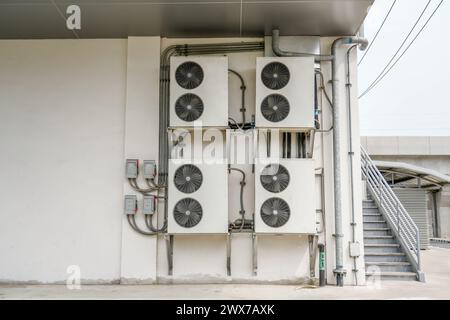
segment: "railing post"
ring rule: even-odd
[[[418,267],[419,271],[421,267],[420,254],[420,239],[419,230],[415,230],[417,231],[416,234],[416,244],[417,242],[416,250],[417,260]]]
[[[399,233],[400,231],[400,217],[399,208],[399,204],[398,200],[396,204],[396,208],[397,224],[397,229]]]

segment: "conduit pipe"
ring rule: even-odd
[[[351,80],[350,59],[350,55],[353,49],[357,48],[357,45],[352,45],[347,51],[346,58],[347,56],[346,65],[346,80],[347,102],[348,128],[349,142],[348,153],[349,157],[350,177],[350,181],[351,203],[350,202],[351,211],[352,243],[356,243],[356,230],[354,194],[354,181],[353,168],[354,170],[353,161],[354,154],[353,145],[353,140],[352,133],[353,135],[352,124],[352,114],[351,93],[351,89],[352,85]],[[358,274],[357,263],[356,261],[357,257],[353,255],[353,271],[355,279],[355,284],[358,285]]]
[[[364,38],[356,36],[346,37],[336,39],[333,43],[331,49],[332,57],[332,91],[333,113],[334,124],[333,137],[333,154],[334,186],[335,224],[335,233],[336,267],[333,272],[336,276],[336,282],[338,286],[344,286],[344,276],[346,272],[344,268],[343,257],[343,242],[342,199],[341,154],[341,150],[340,146],[341,140],[341,131],[340,108],[341,101],[340,94],[340,84],[338,70],[337,50],[344,45],[351,45],[355,44],[359,46],[361,50],[365,50],[368,45],[368,40]]]
[[[280,48],[279,41],[279,30],[275,28],[272,32],[272,49],[273,53],[277,56],[286,57],[314,57],[314,58],[316,62],[326,61],[330,61],[334,58],[333,57],[332,55],[323,55],[308,53],[295,52],[285,51]]]

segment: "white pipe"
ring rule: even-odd
[[[337,286],[343,286],[344,282],[344,276],[346,272],[344,268],[343,257],[343,241],[342,214],[341,165],[341,150],[340,146],[341,136],[340,106],[340,102],[339,77],[337,70],[337,51],[342,45],[351,44],[359,44],[360,50],[365,50],[368,45],[368,40],[364,38],[355,36],[351,37],[346,37],[337,39],[333,42],[331,51],[332,55],[332,90],[333,112],[334,123],[333,138],[333,148],[334,192],[335,218],[335,233],[336,259],[336,267],[334,271],[336,278]]]

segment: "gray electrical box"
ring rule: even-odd
[[[135,195],[125,195],[124,208],[124,214],[129,215],[134,215],[137,211],[137,196]]]
[[[350,243],[349,249],[350,253],[350,257],[359,257],[360,255],[360,247],[359,242],[352,242],[354,243]]]
[[[155,200],[153,196],[151,196],[145,195],[143,198],[143,207],[142,211],[144,215],[153,215],[155,211]]]
[[[155,160],[144,160],[143,165],[143,174],[145,179],[153,179],[155,178],[156,170],[156,164]]]
[[[139,160],[135,159],[127,159],[126,162],[126,178],[131,179],[136,179],[138,176],[138,170]]]

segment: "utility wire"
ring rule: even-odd
[[[371,90],[373,86],[380,78],[389,67],[403,47],[416,27],[419,22],[426,11],[431,2],[431,0],[429,0],[422,11],[418,18],[401,44],[395,53],[383,69],[378,75],[376,78],[366,89],[359,97],[360,98],[366,94]]]
[[[365,51],[363,55],[358,63],[358,67],[360,65],[375,42],[379,34],[387,20],[389,16],[397,1],[398,0],[394,0],[383,21],[382,22],[375,35],[368,47]]]
[[[405,54],[419,36],[429,23],[442,4],[444,0],[441,0],[440,2],[419,31],[406,48],[387,71],[383,74],[381,78],[377,80],[376,81],[372,86],[361,95],[360,94],[359,99],[361,98],[368,93],[380,83],[383,79],[394,67]]]

